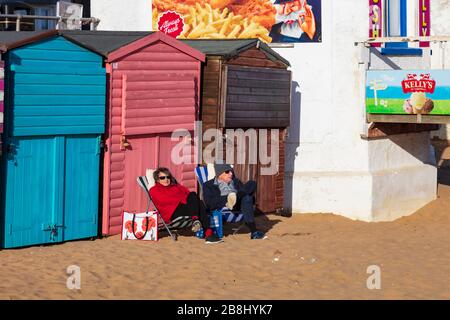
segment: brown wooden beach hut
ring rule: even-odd
[[[245,39],[243,40],[183,40],[186,44],[206,54],[206,62],[203,67],[202,76],[201,116],[203,132],[211,128],[217,128],[225,133],[227,129],[243,129],[254,128],[259,132],[263,129],[271,130],[279,129],[279,144],[278,173],[271,175],[261,175],[261,166],[259,158],[257,164],[235,164],[235,171],[243,181],[252,179],[258,182],[257,208],[266,213],[283,210],[284,194],[284,179],[285,141],[286,129],[290,124],[291,92],[291,72],[287,70],[290,63],[265,44],[257,39]],[[245,147],[248,158],[249,145]],[[205,141],[203,147],[207,146]]]

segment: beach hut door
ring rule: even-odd
[[[65,137],[64,201],[63,229],[64,241],[92,237],[97,234],[98,212],[99,174],[100,158],[100,147],[101,141],[100,136],[92,135],[70,135]]]
[[[61,225],[57,219],[59,209],[58,205],[63,203],[58,197],[55,186],[59,183],[56,173],[57,167],[53,160],[58,146],[53,137],[22,137],[20,138],[9,138],[6,142],[7,157],[6,162],[5,226],[4,247],[11,247],[61,241],[62,233],[53,231],[53,225]]]
[[[99,137],[93,135],[69,136],[42,136],[9,138],[6,142],[7,157],[6,162],[5,219],[4,240],[3,244],[6,248],[64,241],[95,236],[97,234],[99,171]]]

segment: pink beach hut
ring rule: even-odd
[[[172,131],[183,128],[191,131],[192,138],[195,122],[199,117],[201,63],[205,61],[204,54],[179,41],[159,32],[110,32],[106,31],[92,32],[67,32],[66,36],[104,55],[106,59],[108,101],[104,157],[103,184],[103,210],[102,233],[106,235],[120,234],[122,212],[143,212],[146,208],[146,198],[136,182],[136,178],[146,174],[146,169],[161,166],[168,167],[173,173],[177,180],[192,190],[196,189],[194,170],[195,164],[176,164],[171,159],[172,148],[180,142],[171,140]]]

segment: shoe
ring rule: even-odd
[[[206,244],[212,244],[219,243],[223,242],[223,240],[219,238],[216,234],[212,234],[212,235],[206,238],[205,241]]]
[[[192,228],[191,229],[193,233],[195,233],[201,230],[202,229],[202,225],[200,221],[199,220],[195,220],[192,225]]]
[[[236,203],[237,199],[236,193],[232,192],[233,193],[229,193],[227,197],[227,202],[225,206],[230,210],[232,210]]]
[[[264,232],[260,231],[256,231],[252,233],[251,234],[251,239],[266,239],[267,237]]]

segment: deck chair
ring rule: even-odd
[[[183,229],[192,226],[193,221],[191,216],[182,216],[178,217],[169,223],[167,224],[162,218],[157,207],[152,200],[149,191],[154,184],[153,178],[148,178],[149,173],[151,177],[152,170],[147,171],[147,176],[138,176],[137,181],[138,185],[142,188],[147,198],[147,207],[146,212],[148,212],[152,203],[154,208],[155,208],[159,218],[158,221],[158,230],[166,230],[169,234],[173,241],[177,241],[177,234],[170,231],[173,230]]]
[[[244,215],[239,211],[233,211],[225,207],[221,208],[223,209],[216,210],[210,214],[214,217],[218,214],[222,216],[223,222],[232,223],[237,223],[241,222],[240,226],[236,228],[233,228],[233,234],[235,234],[244,226],[243,219]],[[201,192],[203,196],[203,185],[208,181],[214,178],[215,174],[214,173],[214,168],[212,164],[207,166],[199,166],[195,168],[195,174],[199,183]],[[218,236],[221,238],[223,237],[223,232],[222,223],[216,224],[216,228],[215,230]],[[213,221],[211,221],[211,225],[213,226]]]

